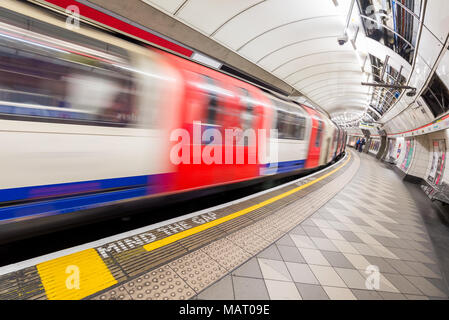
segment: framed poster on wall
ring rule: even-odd
[[[413,139],[407,139],[405,142],[405,148],[406,148],[405,152],[405,156],[401,165],[401,167],[403,171],[407,171],[410,165],[412,158],[413,155],[414,141]]]
[[[388,139],[388,159],[392,161],[393,162],[395,161],[395,157],[394,153],[395,149],[396,141],[395,139]]]
[[[439,140],[433,140],[433,151],[431,168],[427,180],[433,184],[437,186],[437,185],[441,184],[444,171],[445,164],[446,144],[444,138]]]

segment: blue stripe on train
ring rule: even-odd
[[[265,165],[265,166],[261,168],[261,174],[263,175],[267,175],[279,173],[283,173],[292,171],[300,169],[305,167],[305,164],[306,160],[293,160],[291,161],[286,161],[274,163],[269,163]]]
[[[48,216],[53,215],[72,212],[101,206],[109,202],[127,199],[147,195],[148,191],[147,186],[134,189],[82,196],[46,201],[35,202],[31,203],[0,208],[0,221],[10,220],[44,214]]]
[[[144,186],[149,184],[152,176],[145,175],[139,176],[96,180],[77,182],[57,184],[6,189],[0,189],[0,202],[24,200],[57,196],[63,196],[73,194],[95,191],[102,191],[106,189],[125,187],[131,187]]]
[[[170,180],[170,173],[158,174],[141,176],[118,178],[61,184],[0,190],[1,199],[10,199],[19,197],[25,197],[23,199],[30,199],[30,194],[33,195],[37,193],[49,195],[48,190],[53,190],[50,188],[64,188],[69,191],[83,192],[98,191],[94,194],[82,195],[69,195],[65,194],[57,199],[47,200],[43,199],[23,204],[13,205],[0,208],[0,221],[17,219],[37,215],[53,215],[67,213],[101,206],[111,202],[129,199],[142,196],[153,194],[164,191],[166,182]],[[116,188],[119,187],[125,187],[128,189],[105,192],[105,189]],[[97,187],[92,190],[92,186]]]

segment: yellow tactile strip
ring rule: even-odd
[[[37,268],[48,299],[53,300],[75,300],[80,299],[116,284],[117,280],[112,275],[106,265],[94,249],[88,249],[79,252],[48,261],[37,265]]]
[[[324,184],[331,175],[334,180],[346,171],[341,169],[349,163],[351,157],[347,157],[337,168],[325,170],[312,180],[291,185],[260,197],[229,206],[232,210],[219,210],[207,213],[112,243],[94,249],[90,249],[49,261],[27,269],[29,274],[34,274],[33,281],[27,286],[18,286],[25,278],[23,270],[0,277],[0,299],[38,299],[45,298],[45,294],[48,299],[81,299],[102,292],[103,299],[122,299],[135,298],[123,284],[111,289],[110,287],[117,284],[129,283],[133,278],[140,277],[146,272],[150,273],[164,265],[175,264],[170,266],[171,272],[180,258],[200,250],[210,259],[206,251],[214,245],[206,246],[215,240],[227,238],[244,250],[236,255],[229,254],[215,257],[211,261],[217,260],[219,268],[215,276],[209,275],[208,281],[195,286],[190,278],[179,279],[187,284],[195,287],[196,291],[202,289],[240,263],[248,255],[253,255],[262,249],[275,239],[281,236],[285,230],[298,223],[300,219],[290,219],[291,223],[283,225],[280,221],[266,220],[274,211],[278,211],[302,197],[307,198],[314,188]],[[154,291],[148,297],[157,299]],[[234,262],[224,263],[227,258]],[[264,228],[272,229],[268,234]],[[233,234],[240,229],[239,235]],[[201,280],[207,275],[202,273]],[[191,297],[186,293],[184,298]],[[214,265],[212,261],[206,265]],[[170,294],[167,298],[174,297]]]

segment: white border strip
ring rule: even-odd
[[[184,215],[136,229],[111,236],[98,240],[81,245],[65,249],[52,253],[33,258],[5,266],[0,267],[0,275],[2,275],[13,272],[36,265],[40,263],[54,259],[88,249],[90,249],[104,245],[108,243],[113,242],[145,232],[165,225],[170,224],[196,216],[205,213],[230,206],[274,191],[317,175],[342,163],[342,161],[348,157],[348,153],[347,151],[344,158],[332,165],[312,174],[266,190],[238,199],[230,202],[205,209]]]

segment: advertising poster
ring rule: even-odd
[[[405,139],[401,137],[396,139],[396,149],[394,157],[396,161],[397,166],[399,167],[403,160],[405,155]]]
[[[433,152],[431,168],[427,180],[433,184],[437,186],[437,185],[441,184],[442,176],[444,172],[445,161],[446,145],[445,140],[441,139],[442,140],[433,140]]]
[[[405,148],[406,148],[405,152],[405,156],[401,165],[401,167],[403,171],[407,171],[410,165],[412,158],[413,154],[414,140],[412,139],[407,139],[405,143]]]
[[[394,160],[395,160],[394,152],[396,144],[396,140],[394,139],[388,139],[388,159],[391,158]]]

